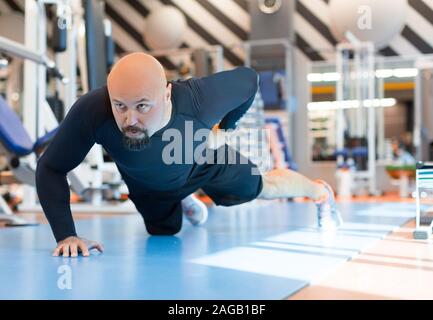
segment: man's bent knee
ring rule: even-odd
[[[158,226],[146,224],[145,223],[147,231],[150,235],[161,236],[172,236],[178,233],[181,229],[181,225],[177,226],[172,226],[168,227],[164,226]]]

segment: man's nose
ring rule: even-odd
[[[133,110],[129,110],[127,113],[126,118],[126,124],[127,126],[131,126],[135,125],[138,121],[138,119]]]

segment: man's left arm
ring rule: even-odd
[[[194,97],[194,109],[198,119],[211,128],[219,122],[219,129],[235,129],[237,121],[244,115],[251,105],[254,100],[258,87],[258,77],[257,72],[250,68],[246,67],[238,67],[232,70],[220,72],[207,77],[191,79],[190,84]]]

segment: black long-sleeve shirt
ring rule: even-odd
[[[220,121],[220,129],[234,129],[237,122],[249,108],[253,101],[257,90],[258,82],[257,74],[252,68],[240,67],[233,70],[220,72],[207,77],[176,81],[172,82],[172,114],[168,124],[151,136],[150,146],[140,151],[129,151],[123,146],[122,135],[113,117],[108,91],[106,86],[91,92],[78,99],[61,124],[55,137],[38,162],[36,173],[36,185],[39,199],[57,241],[60,241],[70,236],[76,236],[76,232],[70,206],[70,193],[66,175],[81,163],[91,148],[96,143],[102,145],[116,164],[130,192],[143,191],[167,192],[181,188],[191,179],[193,163],[184,162],[180,164],[166,165],[162,159],[163,150],[171,141],[162,141],[162,135],[167,129],[175,128],[185,136],[185,121],[193,121],[193,133],[202,128],[210,129]],[[202,142],[193,141],[194,148]]]

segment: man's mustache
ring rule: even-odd
[[[146,129],[138,127],[139,126],[130,126],[123,128],[123,133],[131,132],[135,132],[146,133],[147,131]]]

